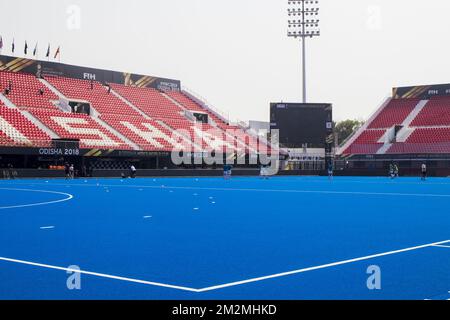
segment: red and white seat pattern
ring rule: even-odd
[[[16,106],[21,107],[25,107],[44,108],[56,110],[58,108],[50,102],[59,100],[59,98],[34,76],[29,74],[17,73],[2,71],[0,71],[0,85],[1,93]],[[6,89],[11,89],[7,95],[6,93]]]
[[[450,126],[445,128],[416,128],[409,137],[405,143],[397,143],[393,144],[391,148],[387,151],[388,154],[407,153],[450,153]]]
[[[143,117],[123,117],[115,115],[102,115],[100,118],[113,128],[138,145],[142,150],[151,151],[171,151],[175,149],[190,151],[192,144],[186,139],[179,135],[174,135],[172,130],[170,131],[154,120],[146,119]]]
[[[117,149],[128,150],[132,148],[118,137],[101,125],[91,117],[83,114],[79,114],[67,113],[59,111],[53,111],[33,109],[29,109],[30,113],[38,119],[61,138],[70,139],[79,139],[81,148]]]
[[[181,92],[170,92],[171,99],[167,98],[163,93],[155,89],[133,87],[116,84],[111,84],[112,91],[108,93],[108,88],[97,81],[83,80],[60,77],[47,77],[42,82],[33,75],[7,72],[0,72],[0,85],[5,88],[12,88],[6,97],[19,109],[8,108],[2,105],[0,117],[1,145],[50,146],[51,137],[25,117],[22,112],[27,111],[39,121],[39,126],[44,125],[59,138],[79,139],[81,148],[115,149],[120,150],[138,149],[148,151],[160,151],[187,150],[197,152],[211,151],[226,152],[248,152],[261,148],[256,138],[247,134],[238,128],[229,125]],[[54,88],[71,101],[87,101],[99,113],[92,116],[64,112],[51,102],[60,98],[52,92]],[[219,127],[214,127],[209,124],[196,123],[188,119],[181,105],[188,110],[207,113]]]
[[[162,119],[163,122],[179,133],[188,137],[194,144],[195,148],[194,152],[208,151],[229,152],[236,152],[236,143],[234,139],[227,137],[224,131],[220,130],[219,128],[215,128],[208,124],[200,123],[193,123],[186,120],[178,119]],[[198,150],[200,145],[202,150]]]
[[[356,154],[372,154],[376,153],[380,150],[384,142],[379,143],[381,138],[392,126],[403,124],[407,118],[414,118],[406,127],[405,135],[401,142],[396,142],[386,145],[384,153],[389,154],[416,154],[421,153],[425,154],[434,153],[450,153],[450,97],[446,96],[433,97],[429,100],[422,103],[423,107],[415,117],[412,112],[419,104],[420,100],[416,99],[393,99],[369,125],[366,130],[357,133],[358,136],[353,143],[344,150],[343,155]]]
[[[90,103],[93,108],[101,114],[117,114],[133,116],[140,116],[140,114],[113,94],[108,92],[108,88],[96,81],[81,80],[62,77],[46,77],[46,80],[65,96],[65,97],[69,99],[86,101]]]
[[[48,135],[29,120],[18,110],[9,108],[0,103],[0,145],[17,146],[32,146],[43,147],[49,145],[51,139]]]
[[[446,96],[441,96],[439,97],[432,97],[425,105],[421,111],[410,124],[410,128],[413,130],[404,143],[396,143],[392,145],[387,152],[389,154],[396,154],[401,153],[405,154],[424,153],[450,153],[450,97]]]

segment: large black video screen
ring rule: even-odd
[[[291,148],[303,148],[306,144],[308,148],[324,148],[326,143],[326,138],[332,131],[332,104],[310,104],[288,103],[272,103],[270,119],[271,123],[271,129],[279,129],[280,143],[285,146]]]

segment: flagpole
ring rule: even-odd
[[[56,60],[58,57],[58,60],[57,60],[60,64],[61,60],[61,46],[58,46],[58,47],[56,51],[54,56],[54,60]]]

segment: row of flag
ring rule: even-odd
[[[29,42],[25,41],[24,50],[24,54],[27,55],[28,55],[29,48],[28,43]],[[33,56],[36,56],[38,53],[38,42],[37,42],[32,52]],[[54,59],[55,59],[59,56],[61,51],[60,48],[61,47],[58,47],[55,52],[54,55]],[[49,43],[46,54],[47,59],[48,58],[50,58],[51,52],[51,47]],[[15,40],[13,39],[11,46],[11,52],[14,53],[15,51],[16,46],[15,44]],[[4,45],[3,39],[1,35],[0,37],[0,51],[3,49]]]

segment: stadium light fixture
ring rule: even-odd
[[[307,99],[306,72],[306,39],[320,36],[319,19],[319,0],[288,0],[288,29],[287,36],[293,38],[300,39],[302,46],[302,65],[303,87],[303,103],[306,103]]]

